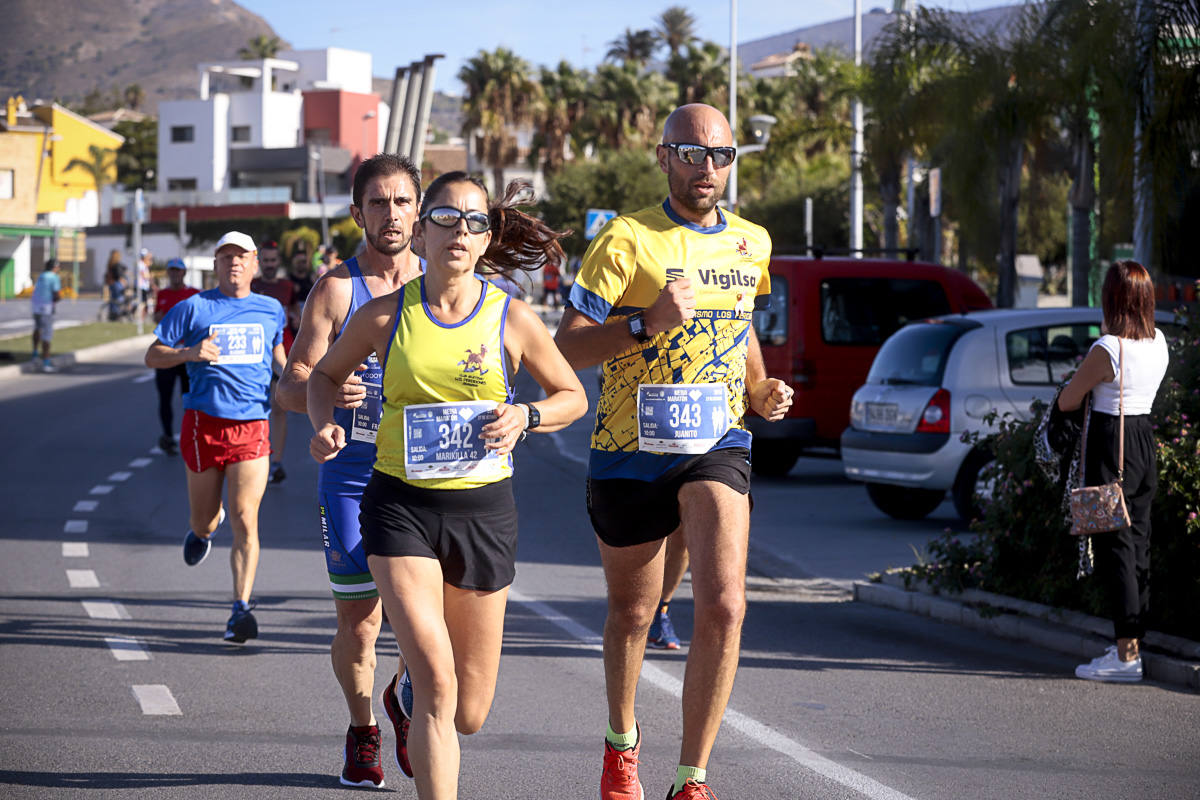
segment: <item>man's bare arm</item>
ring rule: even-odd
[[[197,361],[215,362],[220,356],[219,350],[215,343],[215,333],[191,347],[179,348],[170,346],[157,339],[148,349],[144,359],[146,366],[155,369],[169,369],[188,362]]]
[[[307,413],[307,382],[315,366],[326,353],[334,339],[350,304],[348,294],[352,289],[350,280],[330,279],[327,275],[314,286],[304,307],[301,324],[276,391],[276,397],[285,409],[300,413]]]

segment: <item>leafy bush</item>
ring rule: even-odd
[[[942,590],[956,591],[971,587],[1109,618],[1108,590],[1097,575],[1077,581],[1078,539],[1069,535],[1060,488],[1048,482],[1034,461],[1033,438],[1037,420],[1023,422],[1005,418],[987,443],[995,453],[993,493],[980,518],[972,523],[973,536],[962,536],[949,531],[928,545],[928,557],[913,568],[913,575]],[[1171,364],[1155,402],[1153,416],[1158,446],[1158,489],[1152,507],[1150,624],[1156,630],[1200,640],[1200,560],[1200,336],[1200,310],[1194,306],[1185,313],[1186,332],[1171,344]]]

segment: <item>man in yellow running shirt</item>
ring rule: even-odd
[[[744,583],[749,528],[750,435],[741,421],[747,406],[768,420],[780,420],[791,403],[792,390],[781,381],[767,377],[750,318],[757,301],[769,295],[770,238],[764,229],[717,207],[735,154],[729,122],[713,107],[693,103],[676,109],[667,119],[656,159],[668,179],[669,197],[660,205],[615,218],[599,233],[585,256],[555,340],[575,370],[601,363],[602,388],[591,445],[586,504],[597,536],[608,588],[608,614],[603,635],[609,716],[600,792],[601,800],[643,800],[637,769],[641,733],[635,717],[635,695],[648,633],[663,587],[664,541],[675,529],[682,529],[691,558],[696,617],[683,689],[682,753],[668,800],[716,800],[706,782],[706,766],[736,674],[745,604]]]

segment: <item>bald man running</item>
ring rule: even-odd
[[[644,795],[637,771],[641,732],[635,717],[635,698],[649,627],[657,610],[663,579],[665,537],[682,528],[691,558],[696,617],[683,688],[683,726],[680,762],[667,800],[716,800],[706,781],[706,766],[734,682],[745,606],[744,582],[750,517],[750,435],[741,421],[747,406],[768,420],[780,420],[791,403],[792,390],[779,380],[767,377],[751,321],[752,310],[769,295],[770,237],[764,229],[718,208],[735,152],[725,116],[710,106],[694,104],[677,108],[667,120],[657,154],[658,166],[668,177],[669,197],[660,205],[615,218],[592,242],[573,287],[556,339],[574,369],[602,363],[602,388],[591,445],[586,504],[598,539],[609,594],[604,649],[609,718],[600,791],[601,800],[641,800]]]

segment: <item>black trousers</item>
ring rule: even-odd
[[[185,364],[180,364],[173,368],[161,369],[156,369],[155,383],[159,399],[159,415],[164,436],[173,437],[175,432],[173,428],[173,413],[172,404],[176,378],[181,382],[181,394],[186,394],[189,390],[189,382]]]
[[[1151,506],[1157,485],[1156,447],[1149,415],[1125,415],[1124,496],[1132,525],[1116,531],[1093,536],[1097,574],[1110,585],[1113,599],[1112,615],[1116,638],[1144,638],[1150,593],[1149,569],[1150,565]],[[1118,477],[1119,417],[1093,411],[1089,424],[1085,470],[1086,485],[1092,486],[1111,482]]]

